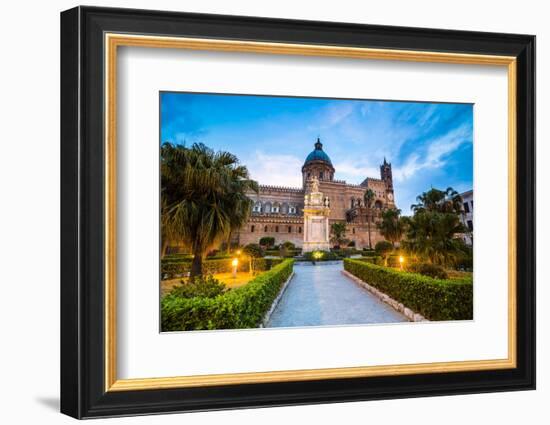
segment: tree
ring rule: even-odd
[[[372,212],[372,208],[375,197],[375,194],[373,190],[369,188],[365,193],[364,196],[364,202],[365,206],[367,209],[367,225],[368,235],[369,249],[372,249],[371,236],[371,230]]]
[[[274,246],[275,242],[275,238],[266,236],[267,237],[264,237],[260,238],[259,243],[261,246],[265,246],[266,248],[270,248]]]
[[[161,147],[161,217],[162,235],[168,239],[182,241],[194,255],[190,273],[191,279],[198,275],[202,275],[202,263],[204,255],[215,245],[228,238],[231,232],[240,229],[247,221],[253,201],[246,194],[250,191],[258,191],[258,184],[250,179],[247,168],[239,164],[238,158],[229,152],[221,151],[216,152],[202,144],[194,144],[190,147],[165,143]]]
[[[424,192],[416,198],[418,203],[411,205],[412,212],[431,211],[436,211],[444,213],[460,213],[462,209],[462,199],[458,193],[451,187],[449,187],[444,191],[433,188],[426,192]]]
[[[376,243],[375,248],[376,253],[382,257],[384,261],[384,265],[387,265],[387,258],[389,254],[393,251],[393,245],[389,242],[385,240],[384,241],[380,241]]]
[[[455,235],[466,231],[460,220],[460,216],[462,208],[462,198],[452,187],[444,191],[435,189],[425,192],[417,197],[419,203],[412,206],[414,213],[413,217],[407,219],[407,225],[408,229],[406,239],[403,244],[404,248],[416,255],[421,257],[433,264],[446,265],[453,265],[463,253],[463,244]]]
[[[382,219],[378,226],[381,234],[386,240],[390,241],[393,247],[395,247],[395,243],[400,241],[403,235],[405,228],[406,223],[400,215],[401,211],[400,209],[389,209],[382,212]]]
[[[243,254],[249,257],[249,271],[252,275],[253,274],[255,270],[254,269],[255,262],[254,261],[255,258],[261,258],[263,255],[263,251],[260,245],[258,244],[247,244],[243,249]]]
[[[331,225],[331,241],[334,245],[339,247],[348,243],[350,241],[346,237],[346,224],[342,222],[336,222]]]

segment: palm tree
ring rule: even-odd
[[[466,231],[460,220],[462,209],[462,199],[456,190],[450,187],[443,191],[432,188],[417,197],[418,203],[411,206],[414,212],[413,217],[407,219],[408,227],[407,237],[404,246],[407,250],[420,256],[435,264],[452,265],[461,254],[462,242],[454,237],[458,234]]]
[[[455,238],[455,234],[463,232],[464,229],[457,214],[451,213],[445,213],[434,211],[425,211],[415,214],[409,221],[407,239],[403,244],[406,249],[426,259],[433,264],[452,265],[455,261],[462,253],[462,241]]]
[[[253,201],[246,194],[250,191],[258,191],[258,184],[250,179],[247,168],[239,164],[237,157],[229,152],[221,151],[216,152],[202,144],[194,144],[189,148],[184,146],[165,143],[161,146],[161,214],[162,236],[169,240],[181,240],[194,255],[190,274],[192,278],[202,274],[202,261],[208,250],[220,242],[227,239],[232,232],[241,228],[247,221]]]
[[[346,224],[342,222],[336,222],[331,225],[331,241],[336,245],[340,247],[340,246],[345,244],[349,242],[346,238]]]
[[[449,187],[444,191],[433,188],[426,192],[424,192],[416,198],[418,203],[411,205],[411,209],[415,212],[428,211],[433,211],[455,213],[460,213],[462,206],[462,199],[456,190],[451,187]]]
[[[395,248],[395,243],[400,241],[403,235],[405,228],[406,223],[404,219],[400,217],[401,209],[388,209],[382,213],[382,219],[378,226],[379,229],[382,236],[391,243],[393,248]]]
[[[371,218],[372,207],[375,196],[375,194],[373,190],[369,188],[365,193],[364,196],[364,204],[367,209],[367,225],[368,233],[369,249],[372,249],[371,236],[371,224],[372,216]]]

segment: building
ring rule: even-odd
[[[473,223],[474,207],[473,194],[473,190],[470,190],[460,194],[463,204],[461,216],[461,220],[463,224],[468,230],[467,232],[462,234],[461,236],[463,240],[467,245],[472,246],[473,244],[473,231],[474,227]]]
[[[237,236],[239,244],[258,243],[261,238],[267,236],[274,237],[276,244],[289,241],[306,250],[316,248],[327,247],[330,227],[334,223],[339,222],[346,223],[346,238],[355,243],[356,248],[369,247],[368,220],[370,220],[371,247],[384,238],[380,234],[376,225],[380,220],[381,213],[386,209],[395,207],[391,164],[385,160],[380,167],[380,178],[366,177],[360,185],[349,184],[345,181],[335,179],[336,170],[318,138],[313,150],[306,158],[301,170],[302,176],[302,188],[297,188],[270,186],[260,185],[259,193],[249,193],[254,205],[248,222],[241,230]],[[370,209],[365,207],[364,196],[368,189],[372,190],[375,196]]]

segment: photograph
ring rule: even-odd
[[[160,320],[162,332],[207,330],[386,324],[410,322],[473,320],[473,197],[473,104],[179,92],[159,93],[160,121]]]

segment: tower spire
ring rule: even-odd
[[[316,140],[315,146],[314,144],[316,150],[322,150],[322,147],[323,145],[320,140],[320,137],[317,137],[317,142]]]

